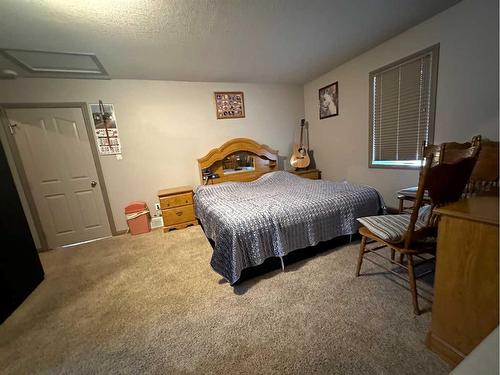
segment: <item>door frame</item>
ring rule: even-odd
[[[112,237],[121,234],[117,231],[112,212],[107,190],[96,144],[94,132],[90,118],[88,106],[86,102],[64,102],[60,103],[0,103],[0,123],[6,135],[7,142],[14,161],[15,167],[19,176],[23,192],[28,203],[29,210],[33,219],[35,227],[41,243],[42,249],[40,250],[45,250],[49,249],[47,239],[43,231],[39,214],[34,201],[18,148],[8,128],[10,124],[8,119],[7,110],[12,109],[36,109],[59,108],[77,108],[81,109],[93,159],[102,193],[106,212],[111,231]]]

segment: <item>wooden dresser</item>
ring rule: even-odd
[[[440,217],[438,238],[437,257],[431,327],[427,337],[427,346],[454,367],[469,354],[499,323],[499,256],[498,227],[499,201],[498,196],[478,196],[459,201],[436,210]]]
[[[183,186],[174,188],[159,190],[158,195],[164,224],[163,231],[166,232],[172,229],[181,229],[191,225],[197,225],[197,220],[195,216],[193,201],[193,190],[191,186]]]
[[[288,172],[299,176],[305,178],[313,179],[316,180],[321,179],[321,171],[316,169],[306,169],[302,170],[298,169],[300,170],[289,170]]]

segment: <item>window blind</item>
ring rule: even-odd
[[[370,164],[374,166],[381,165],[391,166],[418,165],[421,158],[422,146],[430,141],[433,100],[432,95],[433,51],[431,50],[403,61],[384,69],[379,70],[370,74],[371,106],[370,104],[371,157]]]

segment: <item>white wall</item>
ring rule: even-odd
[[[411,170],[368,169],[368,134],[369,72],[439,42],[440,48],[435,128],[435,143],[450,141],[466,141],[476,134],[498,140],[498,4],[497,0],[465,0],[451,8],[416,26],[308,83],[304,87],[305,114],[310,124],[311,146],[314,150],[318,168],[322,169],[324,178],[339,180],[343,179],[375,186],[383,195],[387,204],[394,207],[396,203],[395,192],[403,187],[416,185],[419,172]],[[318,89],[335,81],[339,81],[339,115],[319,121]]]
[[[280,151],[280,155],[289,156],[294,134],[303,115],[303,91],[301,86],[280,85],[177,82],[126,80],[96,81],[84,80],[20,79],[13,81],[0,81],[0,103],[17,102],[79,102],[96,103],[100,98],[104,103],[114,103],[118,127],[123,147],[123,160],[118,160],[113,156],[101,156],[100,159],[114,217],[118,230],[127,229],[122,208],[131,200],[144,200],[153,211],[157,191],[163,188],[199,184],[197,160],[210,150],[235,137],[248,137]],[[244,119],[216,120],[213,91],[232,91],[244,91],[246,115]]]

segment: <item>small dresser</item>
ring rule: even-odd
[[[499,256],[498,248],[499,224],[499,196],[485,195],[464,199],[435,210],[440,217],[437,244],[437,254],[431,327],[427,337],[427,346],[454,367],[464,359],[480,342],[499,325],[499,272],[498,268]]]
[[[193,201],[193,190],[191,186],[183,186],[174,188],[159,190],[158,195],[164,224],[163,231],[166,232],[172,229],[181,229],[191,225],[197,225],[197,220],[195,216]]]
[[[301,177],[306,178],[317,180],[321,179],[321,171],[317,169],[301,169],[297,170],[289,170],[290,173],[297,175]]]

